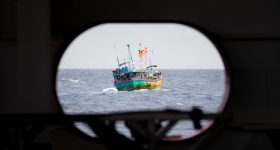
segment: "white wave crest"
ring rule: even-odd
[[[177,102],[176,105],[182,105],[180,106],[184,105],[184,104]]]
[[[140,90],[136,90],[132,91],[135,92],[135,93],[148,91],[148,89],[138,89]]]
[[[117,92],[118,90],[116,88],[112,87],[110,88],[106,88],[101,91],[103,92]]]
[[[165,92],[166,91],[170,91],[170,89],[162,89],[160,90]]]
[[[77,79],[68,79],[69,81],[74,83],[78,83],[80,81]]]

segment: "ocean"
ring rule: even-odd
[[[107,114],[117,112],[160,110],[168,109],[183,110],[190,110],[195,106],[203,110],[203,112],[216,112],[221,104],[225,89],[225,74],[224,70],[216,69],[165,69],[161,70],[163,78],[162,85],[160,90],[146,90],[124,91],[117,91],[113,83],[112,70],[108,69],[59,69],[57,76],[57,94],[63,111],[67,114]],[[176,126],[169,131],[168,135],[190,135],[196,133],[191,122],[189,121],[180,121]],[[91,136],[95,136],[94,132],[84,123],[77,122],[75,125],[83,132]],[[123,122],[117,122],[117,130],[126,136],[130,137],[130,132],[125,126]],[[205,126],[210,122],[204,121],[203,124]]]

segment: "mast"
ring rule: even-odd
[[[148,50],[146,46],[144,49],[144,57],[145,61],[144,59],[145,67],[146,67],[148,63],[146,62],[148,61],[147,58],[148,58],[147,54]]]
[[[120,69],[120,65],[118,56],[117,51],[115,44],[114,43],[114,47],[113,45],[117,59],[118,67],[118,69]]]
[[[151,65],[152,66],[150,57],[149,59],[150,67]],[[152,68],[151,66],[151,72],[153,71]]]
[[[134,68],[133,58],[132,57],[130,49],[130,45],[128,44],[127,43],[128,50],[129,64],[129,71],[131,68],[131,62],[132,64],[132,68]]]
[[[119,60],[117,55],[118,68],[120,69],[120,65]]]
[[[139,59],[140,62],[139,65],[140,71],[142,68],[142,61],[143,51],[141,45],[141,43],[139,43],[139,48],[138,53],[140,61]]]

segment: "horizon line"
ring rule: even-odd
[[[208,70],[214,69],[212,70],[216,69],[217,71],[217,69],[221,70],[225,70],[225,68],[161,68],[158,70],[167,69],[210,69]],[[114,70],[116,68],[69,68],[65,67],[67,68],[57,68],[60,69],[97,69],[95,70],[101,69],[99,70],[104,69],[105,71],[105,69],[109,70],[108,69]]]

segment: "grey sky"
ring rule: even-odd
[[[163,24],[155,23],[150,24],[144,23],[137,23],[125,24],[115,23],[113,24],[102,24],[89,29],[82,33],[69,45],[60,62],[59,68],[106,68],[113,69],[117,67],[116,55],[118,55],[121,62],[123,62],[124,57],[127,61],[128,52],[126,44],[130,44],[132,54],[134,61],[139,62],[137,51],[139,47],[139,43],[148,48],[148,51],[154,51],[154,55],[151,56],[152,64],[157,64],[163,69],[223,69],[224,67],[221,59],[216,49],[210,41],[199,32],[185,25],[167,23]]]

